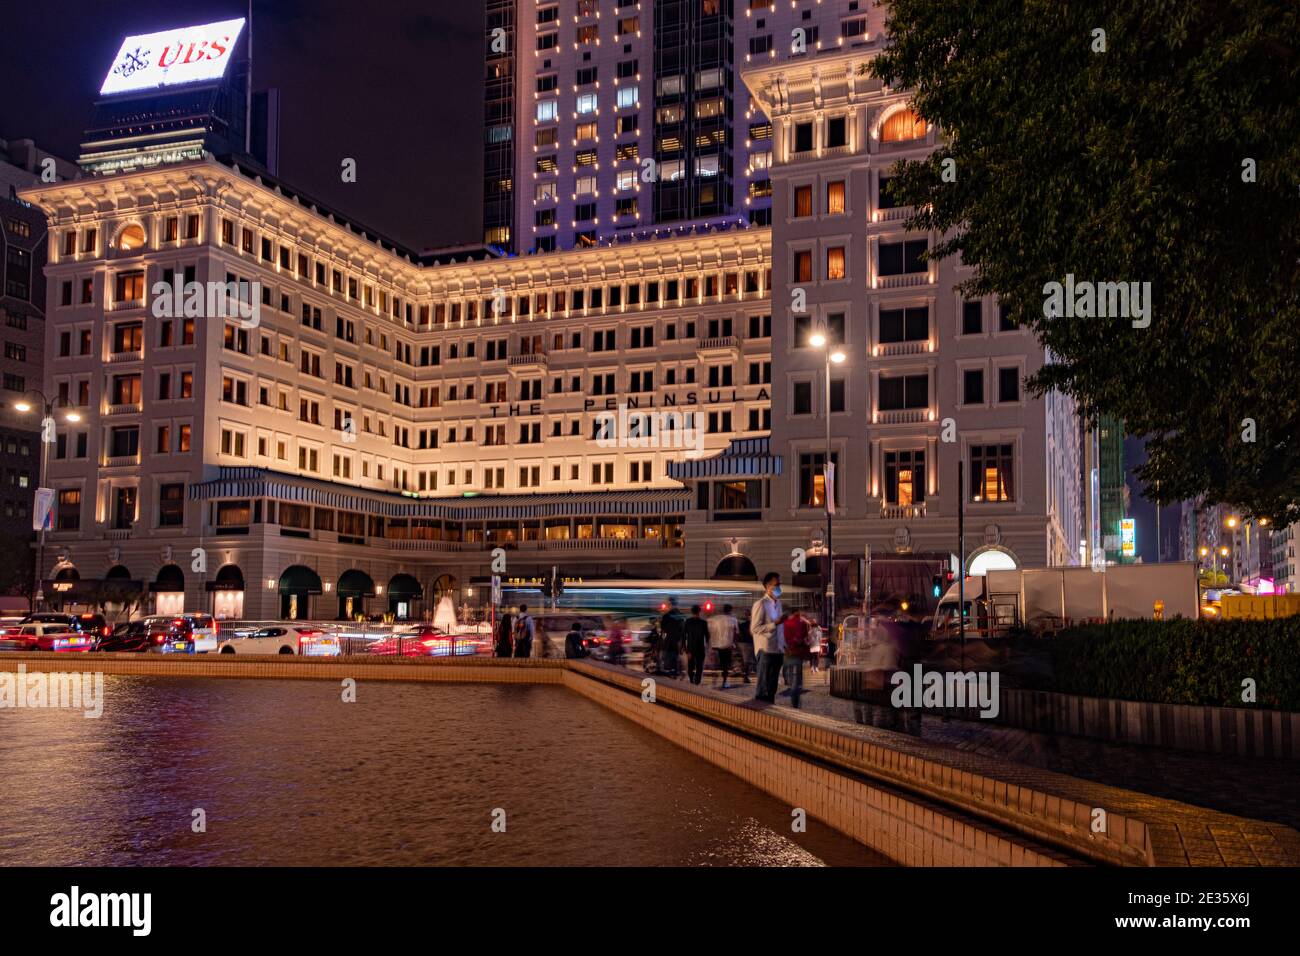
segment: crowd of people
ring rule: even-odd
[[[781,605],[781,577],[775,571],[764,576],[763,593],[744,617],[738,619],[731,604],[725,604],[705,617],[699,605],[693,605],[683,614],[675,597],[669,597],[667,607],[652,630],[647,653],[657,673],[676,678],[682,677],[684,655],[686,679],[697,686],[703,682],[706,659],[711,652],[716,659],[717,675],[715,686],[728,690],[735,675],[745,684],[756,683],[755,700],[774,703],[782,680],[795,708],[803,689],[805,663],[814,671],[834,661],[835,643],[819,626],[800,610],[785,611]],[[497,622],[495,634],[495,657],[543,658],[549,655],[545,634],[538,634],[536,622],[523,604],[515,612],[505,611]],[[618,664],[624,661],[629,635],[622,620],[607,616],[603,622],[606,641],[605,660]],[[587,657],[590,653],[580,622],[574,621],[564,640],[564,658],[573,659]]]
[[[785,611],[782,606],[780,575],[774,572],[764,578],[764,592],[744,619],[737,619],[729,603],[704,618],[699,605],[693,605],[684,615],[673,597],[657,625],[658,644],[650,650],[656,655],[658,672],[670,677],[681,677],[681,658],[684,651],[686,676],[692,684],[702,684],[706,657],[711,650],[717,659],[718,687],[728,689],[732,675],[738,673],[743,683],[749,684],[753,673],[757,700],[774,703],[779,683],[783,681],[795,707],[803,690],[805,663],[815,672],[824,663],[833,663],[834,643],[802,610]]]

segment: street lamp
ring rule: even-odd
[[[826,541],[823,574],[824,581],[823,624],[827,639],[833,639],[835,595],[833,572],[833,518],[832,501],[834,474],[832,461],[831,410],[831,368],[844,362],[847,358],[843,351],[832,346],[828,328],[825,323],[809,337],[809,345],[824,351],[825,400],[824,411],[826,427],[825,432],[826,441],[823,474],[824,487],[823,492],[826,522]]]
[[[50,445],[54,442],[54,420],[55,404],[40,390],[31,390],[27,394],[33,397],[39,397],[43,415],[40,432],[40,439],[42,448],[40,473],[38,477],[38,491],[44,489],[48,470],[48,454]],[[43,560],[46,530],[46,520],[42,518],[38,539],[38,552],[35,571],[36,577],[36,586],[33,596],[34,607],[39,610],[44,601],[43,584]],[[20,400],[14,404],[15,410],[24,414],[33,411],[36,406],[25,400]],[[80,414],[74,411],[67,411],[64,416],[66,421],[75,423],[81,420]]]

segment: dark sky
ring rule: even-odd
[[[278,86],[281,97],[281,179],[372,228],[416,248],[478,241],[481,237],[482,0],[258,0],[254,5],[254,87]],[[131,0],[119,4],[96,0],[53,0],[49,2],[6,4],[0,24],[0,139],[35,139],[39,146],[73,161],[95,96],[124,37],[246,15],[247,3],[236,0]],[[357,183],[341,183],[340,164],[346,156],[357,160]]]
[[[1156,505],[1142,497],[1143,485],[1134,473],[1135,469],[1146,462],[1146,448],[1141,439],[1129,437],[1125,442],[1125,461],[1127,482],[1131,493],[1130,516],[1136,518],[1137,549],[1144,562],[1156,562]],[[1178,526],[1181,513],[1181,506],[1174,504],[1161,509],[1160,524],[1160,537],[1164,541],[1163,560],[1177,560]]]

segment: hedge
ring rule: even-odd
[[[1051,663],[1051,689],[1063,693],[1161,703],[1278,709],[1300,712],[1300,615],[1272,620],[1196,621],[1177,619],[1171,621],[1133,620],[1069,628],[1047,642]],[[1242,701],[1244,679],[1254,679],[1256,701]]]

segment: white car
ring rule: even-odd
[[[236,629],[233,636],[221,642],[218,648],[219,654],[262,654],[316,656],[337,656],[340,652],[340,642],[336,636],[311,626],[285,623],[268,625],[245,631]]]

